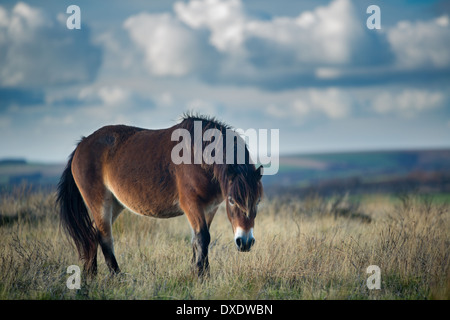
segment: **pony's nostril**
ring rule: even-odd
[[[251,240],[251,245],[249,246],[253,246],[255,242],[255,240],[253,237]]]
[[[236,242],[237,247],[240,249],[242,246],[242,242],[243,244],[242,238],[236,238],[235,242]]]

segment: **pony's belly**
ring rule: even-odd
[[[173,203],[169,203],[155,202],[148,199],[143,199],[136,196],[136,193],[124,193],[126,192],[119,193],[110,186],[107,186],[108,190],[112,193],[116,200],[121,204],[123,208],[129,211],[138,215],[145,216],[160,218],[169,218],[179,216],[185,214],[179,206],[178,201],[173,201]]]
[[[177,206],[173,206],[168,208],[156,210],[151,211],[149,215],[158,218],[170,218],[179,216],[184,214],[184,212]]]
[[[159,218],[170,218],[179,216],[185,214],[178,205],[172,205],[165,207],[140,206],[139,208],[133,208],[133,205],[127,205],[122,203],[123,206],[130,211],[138,215]]]

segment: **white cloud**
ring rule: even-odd
[[[107,105],[122,105],[126,103],[130,98],[130,93],[126,90],[120,87],[115,86],[111,87],[106,86],[102,87],[98,90],[98,94],[103,103]]]
[[[246,22],[246,18],[243,11],[243,7],[240,0],[230,0],[226,1],[220,0],[193,0],[188,3],[178,2],[174,4],[174,10],[178,18],[187,25],[194,29],[198,29],[205,28],[211,31],[209,42],[221,52],[232,52],[239,51],[244,39],[244,31]]]
[[[387,75],[392,81],[404,79],[404,71],[417,71],[420,78],[420,71],[427,67],[440,68],[450,68],[450,23],[447,15],[428,21],[403,21],[392,27],[385,27],[380,32],[367,29],[363,13],[357,12],[352,0],[332,0],[328,4],[290,16],[274,16],[267,19],[258,19],[246,13],[245,2],[238,0],[191,0],[186,2],[175,2],[173,12],[162,14],[140,14],[129,18],[124,24],[135,44],[144,51],[146,69],[154,76],[181,76],[194,75],[206,82],[254,85],[265,88],[280,89],[298,87],[305,83],[334,85],[343,79],[348,83],[369,83]]]
[[[403,87],[390,89],[385,87],[364,89],[360,88],[349,89],[345,88],[330,87],[323,89],[298,89],[293,91],[288,95],[278,95],[278,101],[270,101],[264,108],[265,114],[275,119],[284,119],[299,124],[311,123],[311,121],[327,119],[331,120],[358,119],[361,115],[365,117],[369,116],[382,119],[394,117],[398,119],[408,119],[432,112],[437,112],[439,108],[443,108],[448,99],[445,91],[439,90],[416,89]]]
[[[343,90],[336,88],[329,88],[325,89],[310,89],[298,91],[297,95],[302,98],[297,98],[282,107],[280,107],[274,104],[269,104],[265,110],[266,114],[279,118],[291,119],[295,122],[304,122],[304,120],[311,117],[324,116],[329,119],[334,120],[343,119],[350,116],[354,103],[349,93]]]
[[[247,27],[247,33],[248,37],[253,37],[273,43],[274,52],[281,47],[282,49],[291,51],[296,61],[303,63],[348,64],[352,56],[352,52],[358,39],[363,35],[364,29],[356,18],[352,3],[348,0],[334,0],[327,6],[319,7],[311,11],[306,11],[293,18],[285,17],[275,17],[274,19],[266,21],[249,21]]]
[[[450,41],[449,18],[445,16],[426,22],[402,22],[394,27],[375,32],[366,28],[365,20],[358,14],[351,0],[336,0],[308,11],[299,12],[297,16],[274,16],[268,19],[259,19],[246,14],[244,1],[239,0],[193,0],[186,2],[175,2],[173,12],[162,14],[141,14],[133,16],[126,20],[124,25],[133,41],[144,53],[147,70],[154,76],[181,76],[194,75],[206,82],[254,85],[265,88],[280,89],[299,87],[303,83],[325,83],[333,85],[344,79],[348,82],[374,81],[387,73],[391,74],[390,79],[395,79],[398,72],[403,72],[405,68],[419,71],[428,66],[450,67]]]
[[[94,78],[101,62],[101,50],[90,43],[88,31],[79,31],[68,33],[66,27],[57,21],[56,17],[49,17],[41,10],[20,2],[9,11],[0,6],[0,66],[0,86],[13,87],[28,87],[91,81]]]
[[[339,78],[340,73],[338,67],[350,64],[356,47],[364,34],[364,27],[359,23],[350,0],[334,0],[329,5],[301,13],[296,17],[275,17],[269,20],[257,20],[246,15],[243,3],[239,0],[193,0],[186,3],[178,2],[174,4],[174,13],[154,14],[142,13],[128,18],[124,25],[134,43],[143,51],[146,66],[150,74],[157,76],[185,76],[191,74],[199,75],[202,79],[210,81],[231,81],[238,79],[242,82],[255,83],[277,81],[281,78],[291,79],[285,75],[295,76],[308,71],[313,77],[329,79]],[[205,67],[211,61],[211,68]]]
[[[296,61],[301,62],[327,63],[336,64],[348,63],[351,57],[351,53],[354,43],[363,33],[363,27],[356,18],[352,3],[348,0],[334,0],[327,6],[319,7],[312,11],[303,12],[296,17],[275,17],[270,20],[255,20],[245,15],[243,5],[240,0],[194,0],[187,3],[177,2],[174,6],[174,10],[178,19],[193,29],[206,29],[210,31],[210,43],[219,51],[234,54],[243,54],[247,51],[251,56],[259,53],[255,49],[248,46],[246,42],[251,41],[262,41],[269,44],[272,52],[279,50],[290,51]]]
[[[397,62],[399,66],[411,69],[421,67],[435,67],[437,68],[450,67],[450,25],[448,16],[446,15],[429,21],[416,21],[418,22],[403,21],[399,22],[395,27],[388,31],[387,38],[396,56]]]
[[[381,114],[392,114],[390,113],[398,114],[403,117],[411,117],[422,112],[441,107],[446,98],[442,92],[417,89],[405,89],[399,93],[385,92],[381,93],[375,97],[372,102],[372,107],[375,112]]]
[[[340,119],[345,117],[350,114],[351,108],[351,101],[349,96],[344,92],[336,88],[331,88],[323,90],[310,89],[305,97],[297,100],[293,102],[293,109],[300,115],[308,115],[312,113],[319,113],[324,115],[331,119]]]
[[[340,77],[341,75],[341,71],[337,68],[336,68],[320,67],[315,70],[315,74],[317,78],[322,79],[335,79]]]
[[[27,32],[29,29],[40,28],[51,25],[44,16],[43,12],[36,8],[31,7],[26,4],[22,2],[18,2],[13,8],[9,18],[6,13],[6,22],[4,26],[8,28],[8,32],[10,36],[16,37],[20,39],[29,38],[31,35]]]
[[[135,90],[126,86],[113,85],[107,84],[95,84],[80,89],[77,96],[73,98],[78,101],[80,105],[87,106],[94,106],[96,105],[105,106],[116,112],[125,113],[136,106],[144,109],[149,108],[153,108],[154,104],[153,100],[149,94],[138,92]]]
[[[192,72],[197,65],[197,57],[199,45],[195,33],[184,25],[170,14],[152,14],[143,13],[129,18],[125,21],[124,26],[129,33],[133,41],[144,51],[146,67],[151,74],[159,76],[182,76]]]

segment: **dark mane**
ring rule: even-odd
[[[203,132],[209,129],[215,128],[219,130],[225,135],[227,129],[233,130],[233,128],[224,122],[218,120],[217,118],[210,116],[195,113],[187,112],[181,116],[181,122],[178,126],[187,130],[191,133],[193,133],[194,125],[194,121],[202,121]]]
[[[181,123],[179,123],[179,127],[188,130],[193,137],[194,133],[194,125],[195,121],[202,121],[202,134],[209,129],[217,129],[222,133],[223,141],[223,164],[219,164],[215,163],[210,165],[202,162],[202,167],[213,172],[215,178],[219,183],[223,193],[228,192],[228,188],[230,193],[223,196],[231,196],[238,205],[243,208],[247,208],[247,203],[252,203],[260,198],[262,194],[259,178],[255,174],[255,165],[251,162],[248,147],[231,126],[213,117],[199,114],[186,113],[183,114]],[[233,164],[226,164],[226,159],[227,131],[235,133],[238,138],[234,138]],[[239,142],[244,144],[245,158],[244,163],[238,163],[237,154]],[[202,141],[202,150],[205,150],[205,147],[218,141]],[[192,139],[192,149],[194,144]]]

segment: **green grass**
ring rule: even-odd
[[[418,196],[408,195],[400,199],[382,195],[357,198],[325,198],[312,196],[304,200],[285,198],[267,199],[261,203],[255,227],[256,244],[250,253],[240,253],[234,248],[232,230],[222,207],[211,226],[210,265],[211,276],[200,282],[192,272],[190,263],[192,251],[190,243],[191,232],[185,216],[165,220],[140,217],[127,212],[122,213],[114,225],[115,249],[118,261],[123,273],[114,277],[110,276],[102,256],[99,251],[99,275],[92,279],[82,277],[81,290],[71,290],[66,287],[68,265],[81,265],[74,249],[60,232],[54,194],[20,189],[11,194],[3,194],[0,199],[0,299],[249,299],[253,300],[266,299],[450,299],[449,254],[450,234],[449,229],[450,206],[447,201],[424,200]],[[381,290],[369,290],[366,285],[367,276],[366,270],[369,265],[378,265],[381,269]]]

